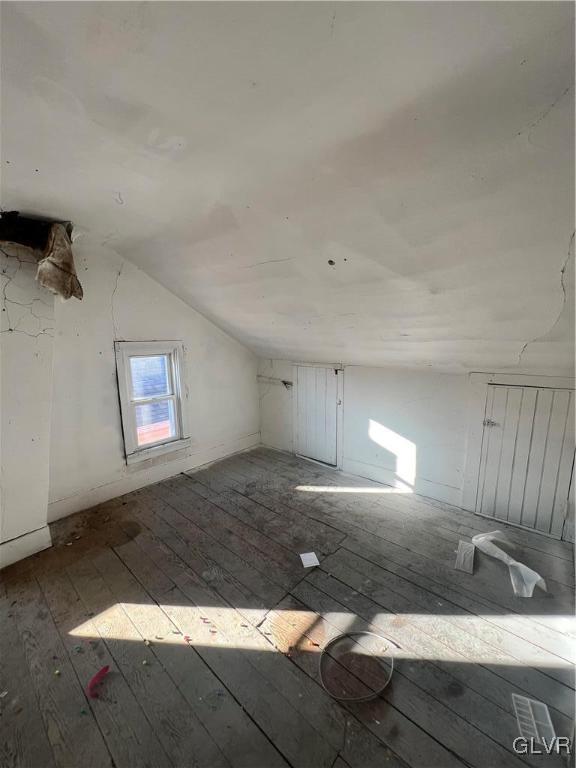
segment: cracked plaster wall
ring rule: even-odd
[[[83,302],[56,303],[54,391],[50,461],[50,496],[49,519],[54,519],[239,450],[258,444],[260,440],[255,356],[136,267],[90,237],[84,235],[74,244],[75,260],[79,278],[84,288]],[[189,395],[187,403],[192,443],[190,448],[130,467],[125,464],[116,380],[114,340],[141,341],[163,339],[183,340],[185,348],[185,386]]]
[[[5,542],[46,526],[49,476],[50,418],[52,399],[52,376],[54,320],[54,298],[47,290],[40,287],[35,280],[37,260],[29,249],[16,246],[4,246],[0,251],[1,304],[0,345],[0,408],[1,416],[0,447],[1,475],[0,542]]]

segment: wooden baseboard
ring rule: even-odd
[[[8,541],[0,543],[0,569],[4,568],[12,564],[47,548],[52,545],[49,527],[46,525],[40,529],[27,533]]]
[[[461,489],[427,480],[422,478],[416,477],[413,491],[420,495],[456,506],[460,506],[461,502]],[[394,487],[396,483],[396,477],[393,471],[362,462],[344,458],[343,465],[343,471],[352,474],[374,480]]]
[[[166,460],[162,463],[145,467],[136,465],[136,471],[131,467],[121,479],[90,489],[60,500],[52,502],[48,505],[48,523],[54,521],[146,486],[156,483],[173,476],[199,467],[203,465],[260,445],[260,433],[255,433],[217,446],[206,448],[173,460]]]

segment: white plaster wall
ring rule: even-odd
[[[343,470],[387,483],[408,482],[416,492],[454,504],[460,503],[466,449],[468,398],[468,377],[464,375],[435,373],[389,368],[371,368],[347,366],[344,375]],[[413,453],[415,474],[414,481],[403,478],[399,462],[410,461]],[[379,424],[386,430],[383,445],[378,442]],[[377,426],[371,428],[371,421]]]
[[[49,521],[122,493],[260,443],[256,356],[130,263],[88,238],[80,238],[75,245],[75,260],[84,291],[84,301],[57,303],[54,357],[54,393],[50,463],[50,492]],[[180,340],[184,341],[188,416],[192,442],[189,448],[129,467],[125,464],[118,400],[114,348],[114,340]]]
[[[399,437],[392,436],[392,447],[402,454],[402,448],[415,452],[415,476],[413,485],[416,492],[454,504],[460,503],[466,448],[468,404],[468,379],[467,375],[434,373],[405,369],[344,366],[343,470],[389,484],[396,484],[398,456],[375,441],[370,435],[370,420]],[[267,446],[292,451],[292,390],[260,381],[262,442]],[[260,376],[275,376],[292,379],[292,362],[261,360],[259,366]]]
[[[1,300],[0,372],[0,410],[2,417],[0,440],[0,543],[10,541],[45,527],[48,495],[48,462],[50,442],[50,415],[52,388],[51,383],[54,317],[54,300],[52,295],[35,282],[37,259],[28,249],[4,245],[0,254]],[[0,567],[6,563],[6,548],[0,548]],[[47,535],[42,537],[44,547],[49,540]]]
[[[293,363],[279,360],[260,360],[258,365],[261,430],[261,440],[264,445],[291,452],[293,451],[293,401],[292,396],[293,388],[286,388],[281,381],[293,381]]]

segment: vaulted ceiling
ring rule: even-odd
[[[330,3],[2,3],[2,197],[3,207],[69,218],[93,242],[104,242],[262,356],[371,365],[397,364],[456,369],[558,370],[570,366],[573,344],[573,176],[574,86],[573,5],[569,3],[438,3],[434,2]]]

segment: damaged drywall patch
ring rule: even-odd
[[[82,299],[83,291],[77,276],[72,251],[72,223],[19,215],[17,211],[0,213],[0,242],[4,248],[17,247],[20,253],[24,250],[27,262],[37,262],[36,280],[39,284],[55,294],[67,299],[73,296],[78,299]]]

